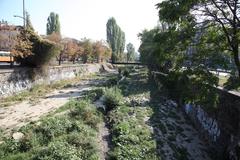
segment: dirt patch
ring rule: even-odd
[[[111,141],[110,136],[110,132],[106,122],[105,122],[106,120],[105,119],[103,123],[99,125],[99,129],[98,140],[100,152],[100,159],[103,160],[107,159],[109,157],[107,157],[108,155],[107,154],[110,149],[110,143]],[[95,102],[95,106],[99,109],[106,110],[104,109],[105,107],[103,103],[103,95],[100,99]]]
[[[99,131],[98,140],[100,141],[98,141],[100,148],[100,156],[101,160],[103,160],[107,159],[107,154],[110,149],[109,147],[110,139],[110,132],[107,126],[106,127],[106,123],[102,123],[99,127]]]
[[[24,125],[30,122],[39,120],[43,115],[45,115],[50,112],[54,111],[65,104],[72,98],[76,98],[81,97],[82,94],[87,90],[91,90],[93,86],[102,82],[102,80],[100,79],[85,79],[87,80],[82,80],[79,84],[72,86],[71,87],[53,91],[53,92],[46,95],[45,97],[38,99],[38,101],[34,103],[28,100],[8,107],[0,108],[0,129],[2,129],[3,130],[5,134],[9,133],[13,130],[17,130],[18,129]]]

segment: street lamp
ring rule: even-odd
[[[25,25],[25,18],[21,16],[15,15],[13,16],[16,17],[23,19],[23,24],[24,30],[26,26]]]
[[[25,13],[26,15],[25,6],[25,0],[23,0],[23,16],[14,15],[14,17],[22,18],[23,20],[23,26],[25,30],[26,24],[26,20],[25,16],[26,18]]]

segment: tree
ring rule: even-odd
[[[129,61],[133,61],[135,58],[135,49],[132,43],[128,43],[126,49],[127,47],[127,63]]]
[[[50,15],[47,20],[48,21],[47,24],[47,35],[49,35],[53,33],[54,32],[58,34],[62,34],[60,32],[60,26],[59,15],[54,13],[55,12],[51,12]]]
[[[94,43],[93,46],[94,50],[94,54],[97,58],[97,61],[100,62],[101,62],[102,59],[104,55],[105,49],[101,41],[98,41]]]
[[[56,57],[58,61],[58,64],[61,65],[62,59],[62,53],[64,48],[64,44],[62,44],[62,39],[61,35],[55,32],[50,33],[52,34],[46,36],[47,39],[53,42],[57,45],[60,50],[60,54],[57,54],[57,57]]]
[[[96,58],[98,62],[98,63],[103,61],[104,60],[108,59],[111,55],[111,51],[107,44],[103,41],[98,41],[93,44],[94,51],[94,55]]]
[[[77,57],[79,54],[79,52],[82,52],[81,48],[79,48],[79,46],[76,41],[70,40],[72,41],[69,41],[66,45],[66,50],[65,50],[68,55],[69,57],[70,55],[70,58],[73,62],[74,64]]]
[[[12,49],[12,51],[11,51],[14,57],[16,57],[18,59],[22,59],[27,57],[33,54],[32,52],[33,48],[33,42],[31,40],[33,34],[31,30],[27,30],[23,29],[19,32],[21,33],[17,35],[16,39],[16,43]]]
[[[31,22],[30,17],[30,15],[27,11],[26,14],[26,28],[30,30],[34,31],[34,29]]]
[[[182,28],[177,30],[176,31],[175,26],[170,26],[163,24],[165,25],[159,26],[151,30],[145,30],[141,33],[137,36],[139,36],[141,40],[141,44],[139,48],[140,56],[140,60],[144,63],[148,64],[149,68],[156,70],[160,70],[164,72],[168,72],[172,69],[177,69],[182,67],[183,61],[182,61],[185,57],[186,47],[190,44],[189,39],[189,35],[191,35],[190,31],[187,29]]]
[[[239,28],[240,20],[239,14],[240,10],[240,2],[237,0],[205,0],[201,1],[197,0],[184,1],[180,0],[167,0],[157,4],[159,10],[159,14],[160,20],[170,23],[175,23],[180,24],[186,19],[193,24],[198,27],[202,25],[206,28],[214,26],[221,29],[224,34],[223,34],[221,38],[226,45],[227,43],[225,50],[230,52],[235,63],[238,73],[238,77],[240,77],[240,60],[239,47],[240,35],[239,37],[240,32]]]
[[[114,62],[119,59],[120,56],[121,58],[121,54],[123,54],[125,47],[125,34],[117,24],[115,18],[113,18],[113,17],[109,19],[106,25],[107,29],[107,41],[109,44],[112,50],[112,62]]]
[[[59,49],[58,45],[55,44],[57,43],[51,42],[52,41],[42,39],[41,37],[31,30],[28,30],[22,29],[19,35],[18,35],[16,44],[14,47],[12,52],[16,58],[19,63],[20,61],[21,65],[22,65],[34,67],[42,67],[49,64],[53,58],[59,54]]]
[[[84,39],[83,44],[83,46],[84,50],[82,55],[83,63],[86,63],[90,61],[93,61],[93,45],[89,39]]]

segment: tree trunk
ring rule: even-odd
[[[59,59],[59,65],[61,65],[62,58],[62,54],[60,52]]]
[[[236,64],[238,74],[238,78],[240,78],[240,63],[238,51],[238,47],[234,47],[233,51],[235,66]]]

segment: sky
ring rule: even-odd
[[[158,12],[155,6],[158,3],[162,0],[25,0],[25,9],[29,12],[31,21],[35,30],[40,34],[46,34],[46,28],[47,18],[52,11],[59,14],[60,21],[61,25],[61,34],[65,37],[70,37],[75,38],[80,40],[85,37],[94,40],[99,40],[103,39],[106,40],[106,25],[107,21],[110,17],[114,17],[116,19],[117,23],[125,33],[126,37],[126,44],[130,42],[134,44],[134,45],[137,50],[141,42],[136,35],[145,29],[151,29],[157,25],[158,19]],[[11,24],[18,25],[22,25],[24,21],[20,18],[12,16],[17,15],[22,16],[23,12],[22,8],[22,4],[23,0],[0,0],[0,20],[6,20]]]

